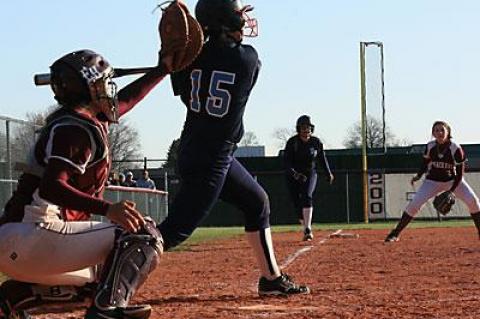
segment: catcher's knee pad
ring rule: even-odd
[[[163,251],[163,241],[159,231],[156,228],[153,222],[148,221],[143,229],[136,233],[132,233],[119,229],[114,247],[107,258],[95,297],[95,306],[102,310],[107,310],[113,307],[126,307],[136,291],[144,282],[147,278],[150,272],[154,270],[158,264],[159,258]]]

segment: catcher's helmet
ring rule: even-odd
[[[199,0],[196,5],[195,14],[198,21],[207,35],[216,34],[223,32],[229,32],[242,31],[245,36],[254,37],[258,35],[258,31],[257,20],[248,16],[247,12],[253,11],[253,7],[249,5],[244,6],[240,0]]]
[[[116,86],[112,79],[114,71],[108,62],[102,56],[95,52],[90,50],[80,50],[68,54],[55,61],[50,68],[51,70],[51,86],[55,95],[55,99],[61,104],[67,107],[73,107],[82,104],[87,104],[97,111],[104,114],[110,122],[117,122],[118,118],[117,97]]]
[[[301,115],[297,120],[296,125],[296,129],[297,133],[299,133],[301,129],[301,126],[306,125],[310,126],[312,134],[314,130],[314,126],[311,121],[310,116],[306,115]]]

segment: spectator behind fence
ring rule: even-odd
[[[106,185],[109,186],[111,185],[116,186],[120,185],[120,183],[116,173],[115,172],[111,172],[106,182]]]
[[[126,181],[126,179],[125,174],[121,173],[119,173],[119,176],[118,181],[120,186],[127,186]]]
[[[147,170],[144,170],[142,173],[142,177],[138,180],[137,181],[136,185],[141,188],[156,189],[156,187],[155,183],[151,178],[150,180],[149,174]]]
[[[126,178],[123,186],[132,187],[137,187],[137,183],[133,178],[133,173],[130,171],[129,170],[126,174]]]

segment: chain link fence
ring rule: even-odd
[[[27,161],[29,152],[35,141],[38,130],[42,127],[31,122],[2,116],[0,116],[0,213],[15,189],[16,189],[17,181],[21,173],[21,168]],[[104,195],[105,199],[113,202],[117,202],[121,200],[131,200],[135,202],[139,210],[144,214],[152,217],[155,221],[160,222],[168,215],[168,192],[138,188],[133,188],[108,186]]]

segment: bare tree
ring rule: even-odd
[[[276,128],[273,132],[272,136],[277,140],[277,147],[282,148],[282,150],[285,146],[289,138],[296,134],[295,130],[286,128]]]
[[[253,132],[249,131],[246,131],[244,135],[239,144],[239,146],[254,146],[259,144],[257,136]]]
[[[47,116],[52,112],[58,108],[58,105],[50,105],[45,111],[39,112],[28,112],[26,115],[26,122],[21,124],[20,123],[16,123],[11,126],[10,139],[12,158],[16,162],[26,162],[29,151],[34,144],[39,130],[45,123]]]
[[[371,116],[367,116],[367,133],[366,137],[367,143],[367,148],[380,148],[384,146],[383,139],[383,125],[382,121]],[[346,138],[344,140],[343,145],[347,148],[361,148],[362,144],[362,131],[361,122],[359,121],[351,126],[348,131]],[[385,141],[386,146],[402,146],[410,144],[406,139],[401,140],[397,139],[393,133],[387,125],[385,128]]]
[[[130,168],[138,167],[142,165],[138,163],[127,162],[127,160],[138,159],[141,157],[140,153],[141,147],[138,130],[129,124],[128,120],[121,120],[117,125],[110,125],[108,137],[109,141],[111,156],[114,162],[112,164],[112,169],[119,171]]]
[[[126,168],[138,167],[142,164],[133,164],[125,160],[138,159],[142,156],[140,154],[141,147],[138,130],[129,124],[128,120],[121,120],[119,124],[110,125],[108,135],[111,158],[114,160],[112,168],[118,171],[122,170]],[[12,157],[19,161],[25,161],[29,150],[33,144],[39,128],[44,125],[47,116],[57,109],[59,105],[52,105],[42,112],[32,112],[26,114],[27,121],[33,124],[17,125],[12,131],[11,137],[12,143]]]

